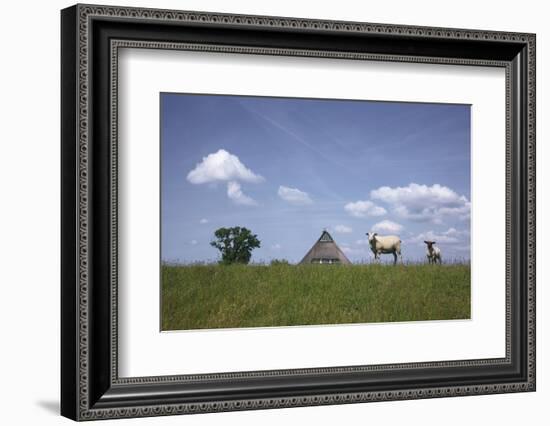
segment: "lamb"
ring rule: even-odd
[[[401,241],[399,237],[391,235],[389,236],[380,236],[376,233],[366,233],[369,243],[371,249],[374,254],[376,260],[380,261],[380,254],[387,254],[391,253],[394,257],[394,266],[397,262],[398,255],[401,263],[403,263],[401,253]]]
[[[441,252],[439,248],[434,246],[437,243],[434,241],[424,241],[425,244],[427,244],[427,255],[428,263],[431,264],[436,264],[438,261],[440,265],[442,262]]]

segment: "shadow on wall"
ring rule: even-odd
[[[49,401],[37,401],[36,404],[38,406],[51,414],[58,415],[60,415],[60,406],[59,401],[55,400],[55,401],[51,400]]]

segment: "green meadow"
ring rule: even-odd
[[[335,324],[435,320],[470,319],[470,264],[433,265],[417,264],[391,266],[374,264],[364,265],[226,265],[208,265],[162,266],[162,330],[171,330]]]

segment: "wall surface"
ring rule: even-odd
[[[59,195],[59,9],[72,5],[67,0],[7,2],[2,6],[2,65],[0,69],[0,101],[2,116],[0,131],[0,177],[2,208],[0,212],[0,292],[0,320],[2,335],[0,358],[0,389],[2,405],[2,423],[7,425],[24,424],[68,424],[69,420],[59,416]],[[550,159],[550,151],[547,143],[550,127],[545,119],[550,113],[548,79],[550,72],[550,34],[544,2],[531,0],[521,2],[505,0],[484,2],[468,0],[450,3],[422,0],[413,1],[357,2],[342,0],[334,2],[283,0],[258,2],[241,0],[212,0],[112,1],[104,0],[104,4],[288,16],[420,25],[532,32],[537,33],[538,185],[538,270],[537,313],[538,389],[536,393],[334,406],[149,419],[121,420],[124,424],[252,425],[263,424],[358,424],[461,425],[475,424],[481,421],[502,425],[529,424],[545,424],[550,396],[549,344],[550,340],[549,292],[546,286],[550,278],[549,251],[543,240],[549,237],[550,204],[547,189],[550,184],[550,168],[544,166]]]

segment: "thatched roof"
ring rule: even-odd
[[[331,264],[331,263],[352,264],[335,242],[329,233],[325,229],[321,235],[321,236],[300,262],[300,264],[308,264],[315,263],[322,264],[326,263]]]

